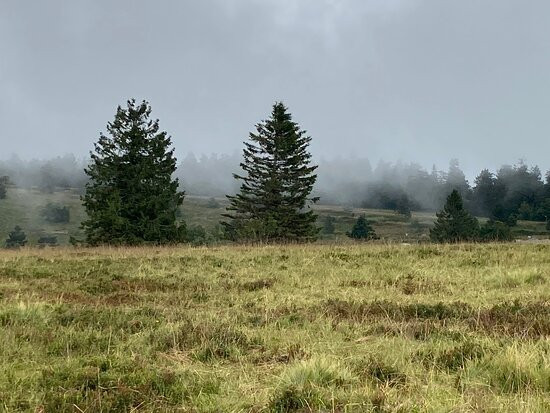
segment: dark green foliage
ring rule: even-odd
[[[518,218],[523,219],[545,221],[544,208],[541,209],[545,195],[545,188],[541,178],[541,173],[538,167],[533,167],[529,169],[525,163],[521,162],[517,165],[513,166],[504,166],[498,172],[496,178],[493,196],[497,201],[491,215],[495,220],[499,220],[510,224]]]
[[[39,247],[43,248],[44,247],[48,246],[52,247],[54,246],[58,246],[58,244],[57,237],[52,235],[47,235],[39,238],[37,242]]]
[[[509,241],[513,240],[513,238],[510,227],[505,223],[499,221],[489,220],[480,228],[480,236],[481,240],[488,241]]]
[[[503,189],[502,185],[497,185],[496,177],[488,169],[484,169],[475,179],[474,183],[475,185],[473,189],[473,198],[474,200],[473,205],[475,213],[484,216],[491,216],[495,210],[500,199],[502,199],[503,193]]]
[[[9,177],[7,176],[1,176],[0,179],[0,199],[5,199],[7,196],[7,189],[9,182]]]
[[[332,216],[328,215],[330,216],[326,216],[323,225],[323,233],[327,235],[331,235],[334,234],[335,228],[334,223],[336,222],[336,218]]]
[[[223,223],[229,238],[236,240],[268,241],[310,241],[316,238],[319,229],[314,225],[317,218],[311,209],[307,210],[308,202],[316,202],[318,198],[309,198],[316,179],[314,172],[317,167],[310,164],[311,156],[307,150],[311,139],[292,119],[291,115],[282,103],[276,103],[269,119],[258,124],[256,128],[257,132],[250,134],[250,142],[245,142],[244,157],[241,167],[245,173],[243,176],[234,174],[235,178],[242,181],[239,193],[234,196],[228,196],[231,205],[227,208],[229,213],[224,215],[230,221]]]
[[[447,242],[454,243],[468,241],[473,241],[478,238],[479,230],[479,225],[477,219],[472,216],[468,211],[464,209],[462,198],[457,190],[453,190],[449,196],[443,210],[436,214],[437,220],[434,227],[430,231],[430,236],[433,241],[438,242]]]
[[[411,210],[420,209],[420,205],[412,200],[412,199],[403,189],[388,182],[369,184],[367,188],[368,197],[363,201],[362,206],[366,208],[386,209],[391,210],[408,215],[406,211],[408,211],[409,215]],[[413,183],[418,185],[418,180],[414,180],[411,176],[411,184]]]
[[[397,213],[406,217],[409,218],[411,217],[411,203],[408,196],[406,194],[402,194],[402,195],[398,200],[396,205],[396,209],[395,209]]]
[[[23,246],[26,245],[27,241],[26,235],[23,231],[21,227],[17,225],[18,226],[15,226],[14,230],[10,232],[8,237],[5,243],[7,249],[8,248],[18,248]]]
[[[201,245],[206,244],[208,240],[208,236],[206,230],[200,225],[196,225],[187,229],[186,234],[186,240],[191,243],[195,245]]]
[[[101,135],[91,155],[91,163],[85,171],[90,178],[83,201],[89,218],[83,224],[88,244],[92,245],[105,244],[122,244],[133,245],[146,243],[163,244],[179,242],[184,240],[185,226],[176,223],[176,211],[183,201],[184,193],[178,191],[178,179],[171,179],[176,167],[176,160],[169,136],[164,132],[159,132],[158,120],[150,120],[151,108],[147,101],[137,105],[135,100],[129,100],[125,109],[118,107],[114,121],[107,124],[107,129],[110,136]]]
[[[365,215],[361,215],[357,220],[351,231],[346,234],[351,238],[359,240],[368,240],[377,239],[377,236],[369,221],[366,219]]]
[[[48,222],[53,223],[68,223],[70,220],[70,211],[68,207],[51,203],[49,203],[42,209],[41,213],[42,217]]]

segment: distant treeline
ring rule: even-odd
[[[323,203],[395,210],[404,209],[436,211],[440,209],[453,189],[457,189],[464,200],[466,208],[475,215],[488,217],[513,224],[516,219],[544,221],[550,217],[550,186],[548,173],[544,178],[538,166],[531,167],[521,161],[514,166],[506,165],[494,173],[484,168],[471,185],[467,180],[457,161],[451,160],[448,170],[442,171],[434,167],[430,172],[417,163],[400,163],[380,162],[374,169],[367,159],[347,159],[319,160],[318,179],[314,191],[316,196],[320,196]],[[0,161],[0,176],[9,176],[9,182],[19,187],[39,189],[46,192],[52,192],[57,189],[72,188],[83,189],[88,179],[83,169],[88,161],[69,155],[46,160],[22,160],[16,157]],[[233,173],[240,173],[241,154],[237,153],[230,155],[214,155],[197,157],[190,153],[179,162],[176,174],[187,194],[206,196],[222,196],[235,193],[238,189],[238,183],[233,177]]]

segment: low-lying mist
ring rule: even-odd
[[[425,210],[432,211],[440,209],[449,193],[457,188],[465,200],[467,206],[472,212],[482,216],[498,216],[498,212],[504,217],[515,211],[531,219],[545,219],[545,212],[541,210],[549,192],[548,178],[546,184],[538,167],[530,167],[521,161],[513,166],[506,165],[493,173],[483,169],[473,182],[468,182],[457,160],[451,160],[447,169],[441,170],[434,166],[429,170],[420,164],[412,162],[392,162],[380,161],[374,167],[367,158],[339,158],[318,160],[317,179],[314,195],[321,198],[320,203],[325,204],[397,210],[405,204],[412,210]],[[84,158],[77,158],[72,154],[44,160],[23,160],[15,156],[7,160],[0,160],[0,176],[8,176],[10,184],[23,188],[33,188],[46,192],[71,188],[82,192],[87,180],[84,169],[88,161]],[[232,175],[240,172],[241,154],[236,152],[232,154],[194,156],[191,152],[181,159],[176,174],[187,195],[211,197],[219,197],[237,192],[239,183]],[[506,212],[499,212],[503,207]]]

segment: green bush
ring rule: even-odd
[[[48,203],[41,211],[41,215],[47,222],[54,223],[68,223],[70,220],[70,211],[68,207],[52,203]]]

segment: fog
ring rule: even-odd
[[[84,158],[120,103],[131,97],[150,101],[163,129],[171,133],[180,161],[189,154],[236,153],[256,122],[268,116],[273,101],[282,100],[290,107],[296,121],[313,136],[312,153],[316,159],[368,159],[374,168],[381,160],[392,162],[417,162],[430,171],[432,163],[445,170],[451,158],[457,158],[470,181],[485,166],[495,171],[501,164],[513,164],[520,158],[549,169],[550,133],[547,111],[550,106],[550,30],[550,3],[546,1],[492,0],[482,1],[406,0],[217,0],[189,1],[97,0],[30,2],[3,0],[0,7],[0,159],[8,159],[15,153],[22,159],[51,158],[68,152]]]

